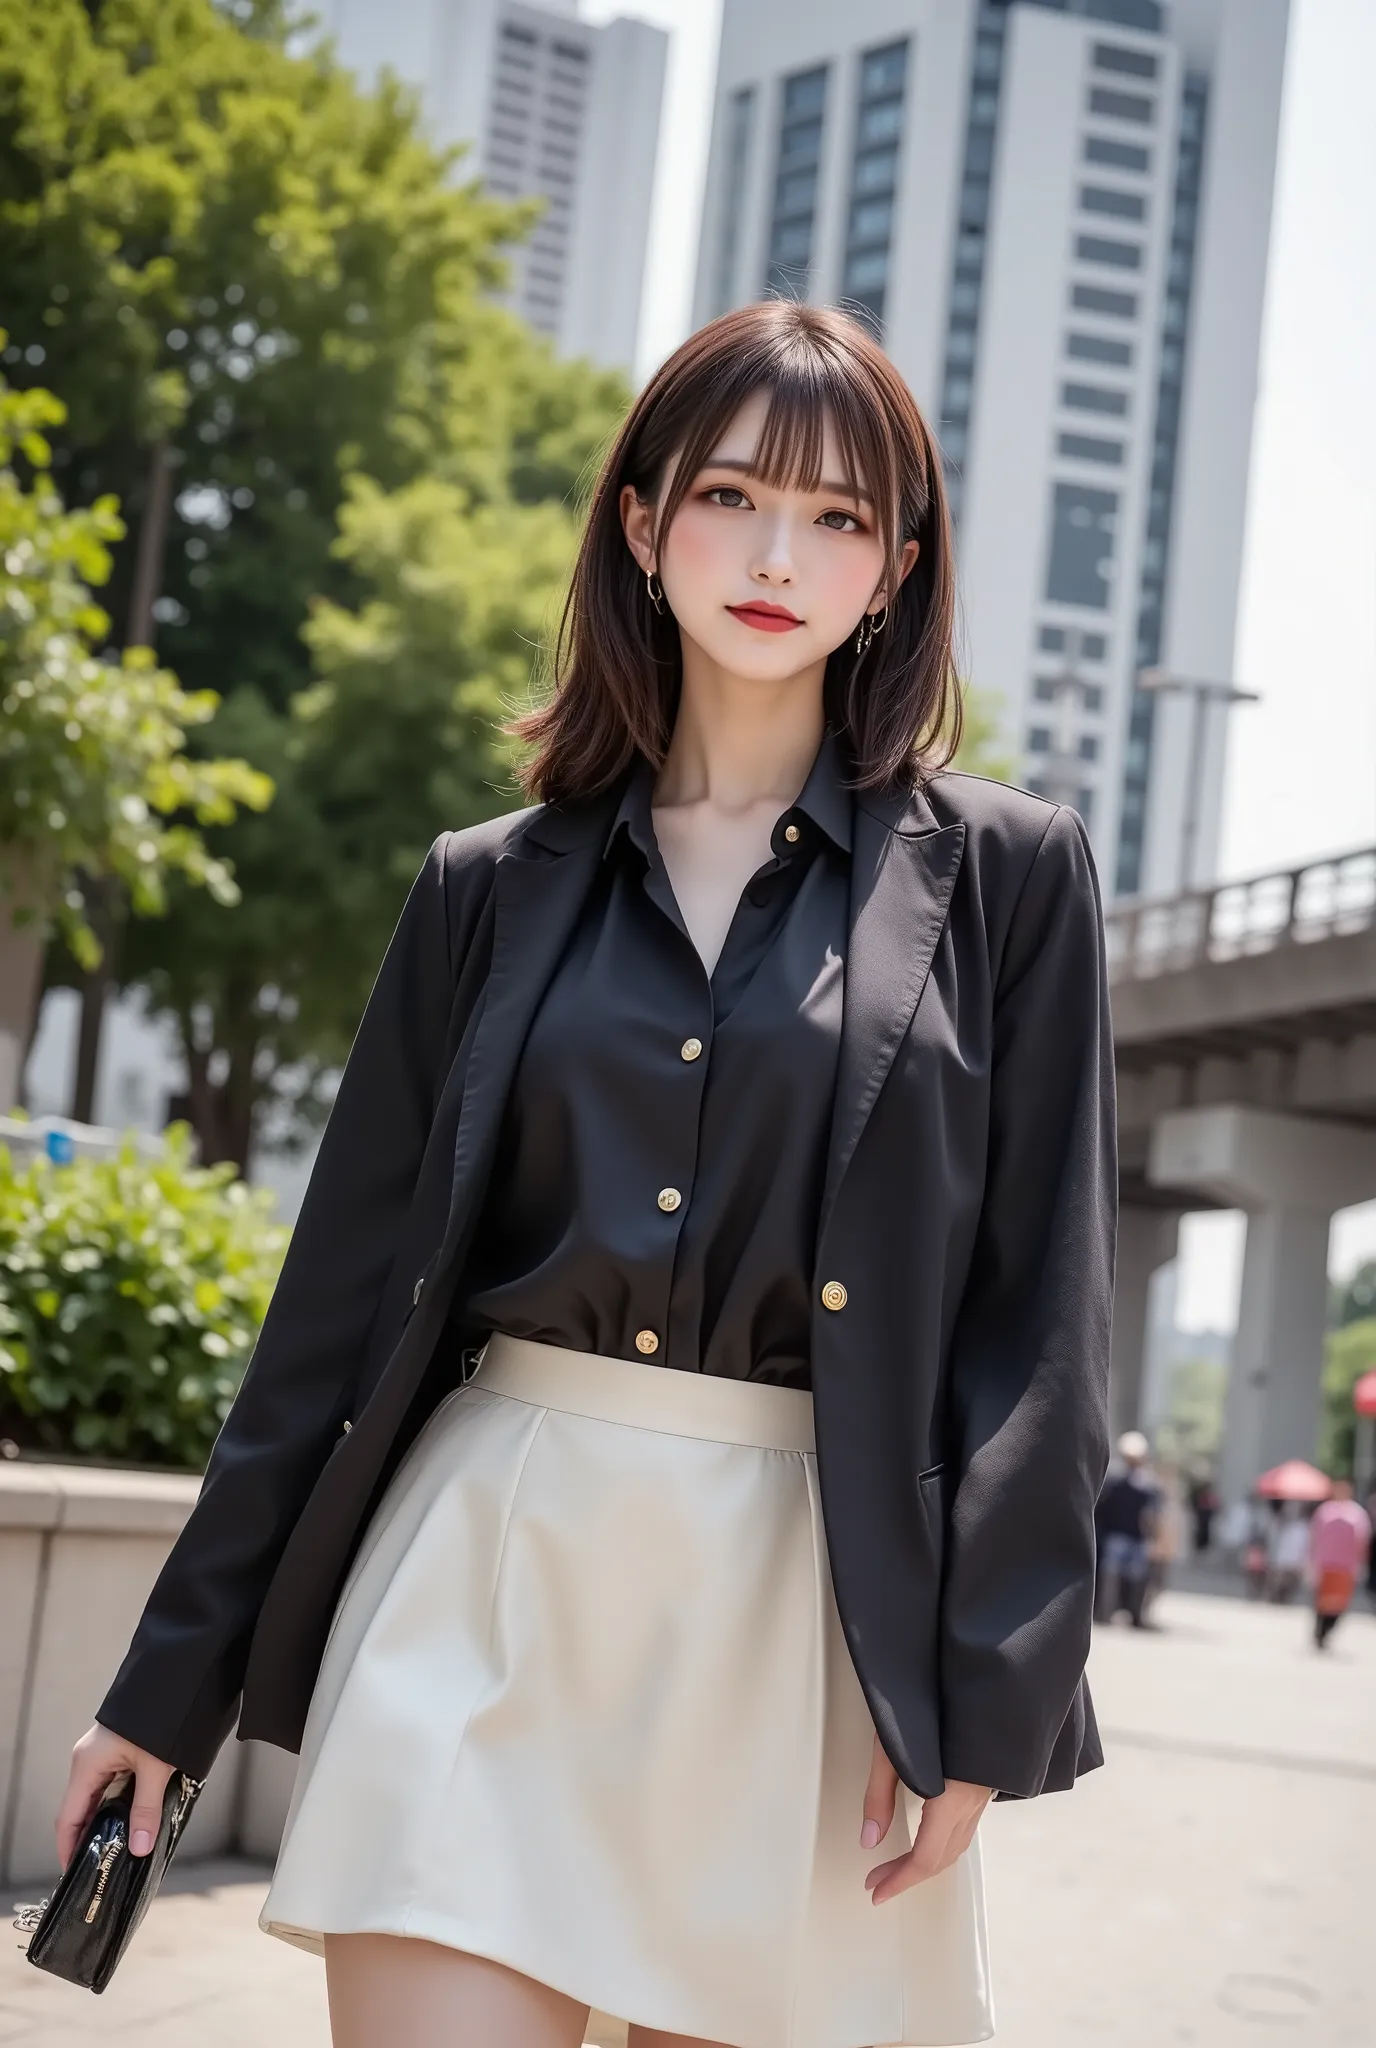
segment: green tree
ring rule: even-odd
[[[1326,1342],[1323,1378],[1323,1415],[1321,1429],[1321,1463],[1331,1475],[1352,1477],[1355,1454],[1355,1415],[1352,1396],[1356,1383],[1367,1372],[1376,1371],[1376,1316],[1370,1315],[1350,1322],[1331,1332]]]
[[[1217,1454],[1222,1436],[1228,1367],[1216,1359],[1188,1358],[1176,1361],[1170,1372],[1166,1412],[1158,1433],[1157,1449],[1167,1462],[1187,1470],[1197,1470],[1210,1464]]]
[[[429,477],[477,514],[566,496],[626,396],[618,380],[559,365],[485,296],[503,275],[499,249],[532,217],[455,183],[454,160],[422,142],[410,99],[391,86],[368,98],[323,53],[286,48],[275,6],[219,11],[207,0],[13,0],[0,14],[0,246],[14,375],[59,378],[74,397],[63,455],[77,496],[118,491],[140,523],[157,509],[159,479],[171,478],[158,647],[188,683],[224,698],[205,745],[244,752],[271,772],[280,792],[272,811],[217,833],[216,850],[233,859],[244,902],[231,919],[176,891],[165,927],[131,927],[124,973],[144,980],[181,1022],[204,1157],[245,1160],[255,1116],[311,1099],[314,1075],[347,1041],[401,894],[400,872],[421,834],[472,817],[381,782],[382,765],[431,778],[434,744],[416,760],[367,732],[352,757],[326,760],[323,735],[346,717],[345,696],[294,700],[318,682],[302,629],[313,604],[366,619],[369,594],[355,538],[336,546],[346,506],[380,508]],[[449,777],[444,800],[487,789],[486,748],[470,718],[451,729],[479,752],[472,770]],[[455,646],[448,657],[455,680],[487,670],[492,649]],[[369,822],[375,813],[399,823],[405,858]],[[129,589],[131,549],[116,567],[115,600]],[[380,711],[399,700],[395,665]],[[510,581],[520,572],[513,524]]]
[[[1376,1260],[1368,1259],[1360,1264],[1344,1282],[1333,1290],[1331,1322],[1338,1328],[1376,1316]]]
[[[1013,767],[1005,751],[995,700],[968,685],[964,688],[964,713],[960,745],[951,765],[958,770],[1006,782],[1013,779]]]
[[[56,920],[77,957],[90,962],[98,951],[86,909],[91,882],[117,879],[138,914],[164,911],[168,878],[176,873],[224,906],[239,900],[229,864],[209,852],[199,827],[227,824],[240,804],[262,809],[272,785],[240,759],[191,759],[184,750],[189,730],[211,720],[218,700],[208,690],[190,695],[141,648],[112,661],[100,657],[110,621],[91,593],[108,580],[112,550],[125,532],[113,497],[82,510],[67,511],[50,475],[50,431],[63,425],[65,407],[44,388],[15,393],[0,375],[0,954],[3,958],[0,1028],[10,1041],[9,1071],[0,1078],[6,1108],[15,1077],[13,1048],[25,1043],[47,928]]]

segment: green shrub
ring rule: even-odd
[[[163,1156],[147,1157],[130,1141],[111,1159],[80,1158],[68,1165],[19,1161],[0,1146],[0,1430],[37,1449],[139,1463],[201,1468],[242,1377],[282,1259],[288,1231],[271,1220],[271,1195],[245,1187],[229,1165],[197,1170],[191,1163],[189,1132],[173,1127]]]
[[[1335,1476],[1353,1477],[1356,1452],[1356,1418],[1352,1400],[1357,1381],[1368,1371],[1376,1370],[1376,1316],[1367,1315],[1330,1332],[1326,1341],[1323,1380],[1323,1413],[1320,1437],[1320,1460],[1325,1470]]]

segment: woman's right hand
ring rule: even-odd
[[[57,1847],[62,1868],[66,1868],[89,1819],[112,1780],[125,1773],[133,1773],[135,1782],[130,1828],[130,1849],[135,1856],[147,1855],[153,1848],[161,1822],[164,1793],[174,1768],[97,1723],[74,1746],[67,1789],[56,1822]]]

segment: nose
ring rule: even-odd
[[[785,513],[781,512],[778,516],[760,523],[758,551],[750,572],[753,580],[766,587],[783,587],[791,584],[796,573],[793,557],[791,523]]]

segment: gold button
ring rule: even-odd
[[[682,1198],[680,1193],[676,1188],[669,1187],[660,1191],[657,1198],[659,1207],[664,1211],[671,1212],[679,1208]]]
[[[655,1353],[659,1345],[659,1339],[653,1331],[647,1330],[642,1330],[637,1333],[635,1340],[637,1349],[642,1353],[648,1355]]]
[[[700,1055],[703,1049],[701,1041],[695,1037],[690,1037],[683,1042],[680,1050],[682,1060],[689,1062],[696,1060]]]
[[[825,1284],[821,1291],[821,1301],[828,1310],[838,1311],[846,1305],[848,1296],[845,1286],[836,1280]]]
[[[792,843],[796,843],[800,837],[800,832],[799,827],[795,824],[790,824],[785,829],[784,836],[787,842]]]

